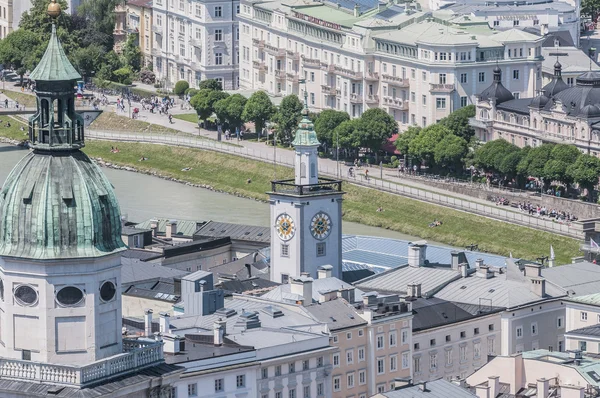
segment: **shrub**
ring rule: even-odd
[[[185,95],[189,95],[191,97],[195,96],[199,91],[198,89],[193,88],[189,88],[185,91]]]
[[[397,161],[398,160],[397,156],[391,156],[390,161],[393,163]]]
[[[183,95],[189,87],[189,83],[186,81],[180,80],[175,84],[174,93],[179,96]]]
[[[154,72],[150,69],[145,69],[140,72],[140,81],[145,84],[154,84],[156,81],[156,76]]]

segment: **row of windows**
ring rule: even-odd
[[[429,353],[429,371],[437,371],[438,367],[438,352]],[[460,363],[464,363],[470,359],[470,357],[467,345],[466,344],[459,347],[459,359]],[[444,350],[444,366],[450,366],[454,365],[453,348]],[[473,342],[472,360],[481,360],[481,342]],[[417,374],[422,372],[422,359],[420,355],[413,358],[413,373]],[[488,355],[495,355],[495,339],[488,339]]]
[[[296,372],[296,371],[301,369],[296,367],[296,362],[290,362],[287,366],[287,374],[292,374]],[[273,376],[277,377],[282,375],[283,365],[276,365],[273,369]],[[261,379],[267,379],[270,377],[269,372],[270,374],[268,366],[261,369]],[[310,368],[310,360],[303,360],[301,363],[301,367],[302,371],[309,370]],[[324,357],[318,357],[316,363],[317,369],[324,366]]]
[[[311,390],[311,386],[303,386],[301,390],[303,394],[302,397],[298,397],[296,388],[288,388],[287,394],[287,398],[312,398]],[[324,388],[323,383],[318,383],[316,392],[317,396],[324,396]],[[274,393],[274,398],[284,398],[283,391],[278,391]],[[268,394],[262,394],[260,398],[270,398]]]
[[[430,339],[429,346],[433,347],[437,345],[437,339]],[[478,327],[473,329],[473,336],[476,336],[480,334],[480,328]],[[465,331],[461,331],[459,335],[461,340],[467,337],[467,332]],[[494,324],[489,324],[488,327],[488,331],[492,332],[496,329],[495,328]],[[452,340],[452,336],[450,335],[446,335],[445,338],[445,343],[453,341]],[[420,347],[420,343],[414,343],[414,349],[419,351]]]
[[[318,242],[315,247],[316,251],[316,255],[317,257],[321,257],[326,256],[326,243],[324,242]],[[290,245],[286,243],[281,243],[280,249],[280,253],[281,257],[290,257]],[[313,104],[314,102],[314,97],[313,99]]]

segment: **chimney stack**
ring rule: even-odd
[[[152,231],[152,236],[155,237],[157,236],[158,228],[158,220],[154,219],[153,218],[150,222],[150,226]]]
[[[317,271],[317,278],[320,279],[328,278],[332,277],[332,274],[333,266],[329,265],[324,265],[320,267],[319,267]]]
[[[541,268],[542,268],[540,264],[532,263],[528,263],[526,264],[525,265],[525,276],[530,277],[541,277]]]
[[[498,394],[500,394],[500,383],[499,376],[492,376],[488,377],[488,385],[490,388],[490,397],[497,397]]]
[[[423,392],[426,392],[427,390],[426,382],[424,380],[419,386],[419,390]]]
[[[453,270],[458,270],[459,266],[459,252],[455,251],[452,251],[451,254],[451,266]]]
[[[545,378],[539,378],[541,379],[537,379],[537,392],[536,396],[541,398],[543,397],[544,398],[548,397],[549,391],[549,380]]]
[[[224,342],[224,337],[226,334],[226,321],[225,321],[221,318],[218,319],[218,320],[214,322],[213,328],[214,334],[214,345],[217,346],[222,346]]]
[[[539,297],[541,298],[545,297],[545,279],[541,277],[532,277],[531,280],[531,291]]]
[[[177,221],[173,220],[169,220],[166,224],[166,238],[171,238],[177,234]]]
[[[170,316],[168,313],[164,312],[160,312],[160,333],[167,334],[165,333],[170,333]]]
[[[151,309],[146,309],[145,312],[145,319],[144,317],[145,323],[145,336],[150,337],[148,336],[152,336],[152,318],[153,310]]]
[[[354,9],[354,13],[353,11],[354,17],[359,17],[360,15],[360,9],[358,5],[359,4],[355,4]]]
[[[427,243],[424,241],[417,241],[419,242],[414,242],[409,246],[408,261],[409,266],[413,267],[417,267],[425,265]]]
[[[407,291],[409,297],[412,298],[417,298],[421,297],[421,283],[417,283],[413,282],[413,283],[408,284]]]
[[[291,293],[298,295],[302,297],[302,304],[305,306],[312,304],[312,286],[313,278],[307,273],[302,273],[300,277],[296,278],[291,278],[290,289],[291,287]]]
[[[459,270],[462,278],[466,278],[468,274],[468,263],[462,263],[460,264],[459,265]]]
[[[584,398],[585,396],[585,387],[583,386],[567,385],[562,385],[560,386],[561,392],[561,398]]]

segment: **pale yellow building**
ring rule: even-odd
[[[118,5],[115,11],[116,17],[116,21],[114,34],[115,44],[115,51],[121,52],[130,34],[137,34],[137,43],[143,55],[143,65],[146,66],[152,63],[152,54],[151,54],[153,42],[152,27],[152,0],[129,0],[126,5]]]

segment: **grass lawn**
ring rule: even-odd
[[[20,92],[8,90],[4,90],[4,94],[12,100],[17,101],[22,105],[24,105],[26,108],[36,106],[36,98],[33,94],[29,94],[24,92]]]
[[[105,111],[96,119],[91,124],[89,128],[93,130],[100,129],[108,131],[123,131],[137,133],[162,133],[183,134],[183,133],[175,129],[165,127],[161,125],[152,124],[144,121],[130,118],[125,116],[121,116],[109,111]]]
[[[198,123],[198,115],[195,113],[192,113],[188,114],[179,114],[173,115],[173,118],[189,122],[194,123],[196,126]]]
[[[512,253],[514,257],[533,259],[549,253],[550,245],[554,247],[558,264],[570,262],[571,257],[578,255],[578,242],[573,239],[510,224],[361,187],[345,183],[344,188],[347,193],[343,206],[344,220],[380,227],[460,247],[475,243],[479,245],[480,250],[505,255]],[[85,150],[90,156],[102,158],[113,163],[132,166],[141,169],[156,171],[164,175],[199,184],[208,184],[219,190],[265,200],[273,177],[273,166],[270,164],[215,152],[147,144],[88,141]],[[291,168],[277,167],[277,178],[293,178],[293,172]],[[443,220],[442,227],[429,228],[428,224],[434,219]],[[122,152],[115,154],[109,151],[116,143]],[[141,163],[137,160],[144,155],[149,161]],[[184,167],[192,167],[190,172],[181,172]],[[383,212],[376,212],[377,207],[383,207]]]
[[[25,140],[29,138],[28,133],[28,125],[16,118],[7,116],[0,119],[0,135],[11,139],[20,141]],[[8,120],[10,121],[11,127],[5,127]],[[26,130],[22,131],[21,132],[20,127],[22,127]]]

